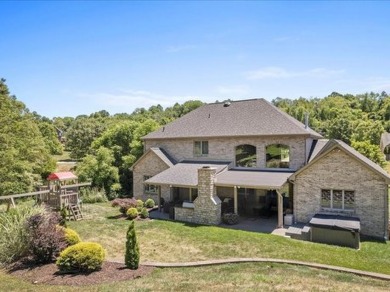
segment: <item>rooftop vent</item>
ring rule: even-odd
[[[229,107],[231,104],[231,102],[227,101],[226,101],[223,106],[225,107]]]

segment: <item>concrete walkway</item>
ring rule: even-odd
[[[164,268],[191,267],[195,267],[213,265],[227,264],[232,263],[243,263],[258,262],[277,263],[297,265],[334,271],[341,272],[350,273],[361,276],[369,277],[377,279],[390,281],[390,275],[353,269],[335,266],[323,264],[305,262],[301,261],[283,259],[261,258],[232,258],[228,259],[222,259],[210,260],[191,262],[173,263],[151,262],[145,262],[141,264],[145,266],[150,266]]]

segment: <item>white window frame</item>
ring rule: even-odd
[[[156,185],[148,184],[144,183],[144,192],[147,193],[157,193],[157,187]],[[144,182],[153,176],[145,175],[143,176]]]
[[[195,157],[208,156],[209,152],[209,145],[208,141],[203,140],[201,141],[194,141],[193,146],[193,152]],[[196,143],[200,143],[200,153],[197,153],[196,148]],[[205,151],[207,148],[207,152]],[[206,145],[207,143],[207,147]]]
[[[355,210],[356,200],[355,202],[356,197],[356,193],[354,190],[350,190],[332,189],[321,189],[320,205],[322,210],[339,211],[353,211]],[[340,208],[334,208],[333,205],[333,200],[334,194],[333,196],[333,191],[342,191],[342,207]],[[345,192],[353,192],[354,198],[354,204],[353,208],[349,209],[345,209]],[[330,207],[323,207],[322,204],[322,192],[324,191],[330,191]]]

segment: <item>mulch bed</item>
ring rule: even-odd
[[[106,283],[129,280],[139,278],[150,274],[154,268],[140,265],[138,270],[131,270],[126,268],[124,264],[111,262],[104,262],[101,270],[86,274],[60,274],[57,267],[54,263],[39,266],[20,262],[7,269],[10,275],[18,277],[35,284],[62,285],[76,286]]]

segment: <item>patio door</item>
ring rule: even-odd
[[[252,216],[253,214],[253,208],[255,200],[255,191],[254,189],[246,188],[239,188],[238,191],[238,213],[241,215],[248,216]]]

